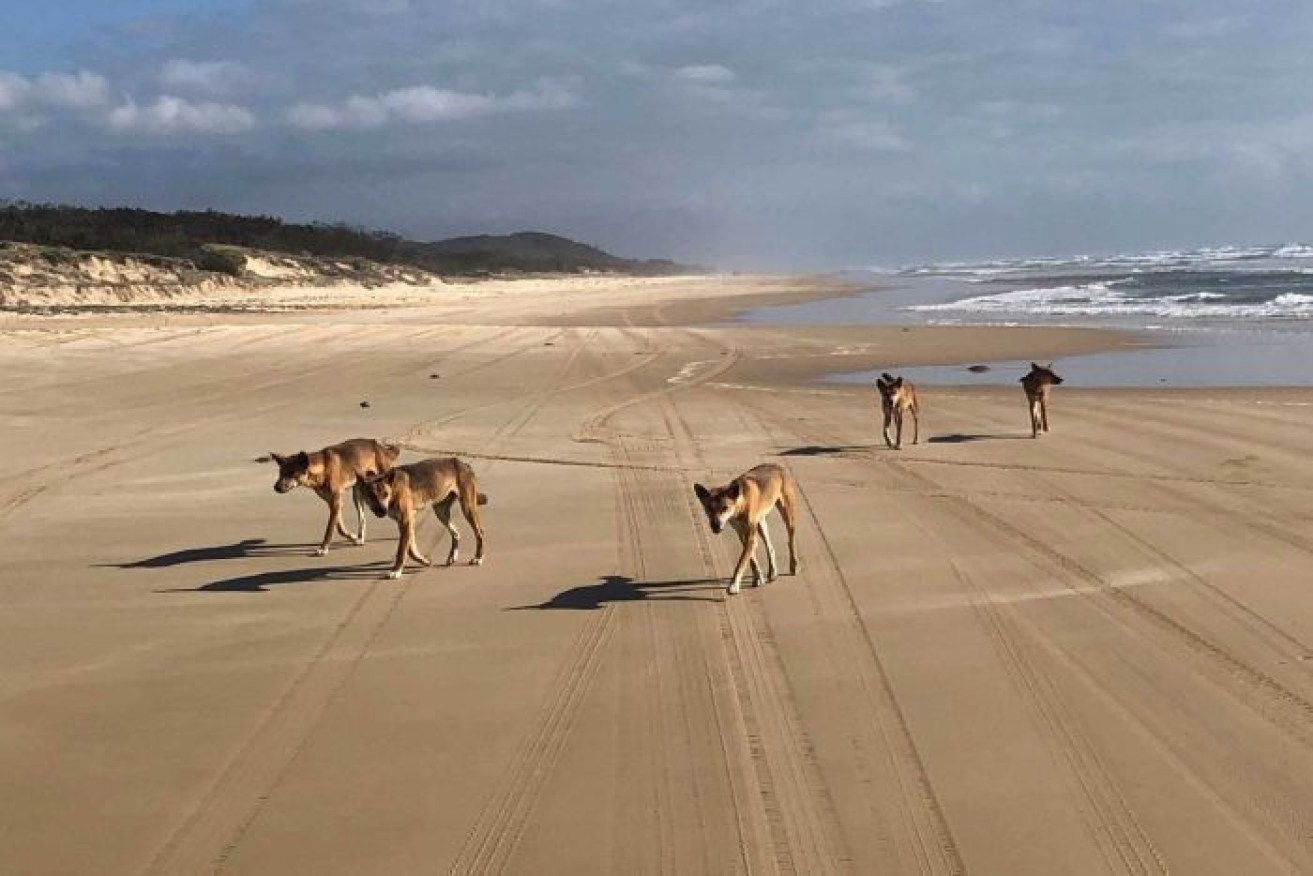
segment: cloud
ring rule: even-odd
[[[16,109],[21,106],[32,86],[25,78],[9,72],[0,72],[0,111],[4,111]]]
[[[883,64],[871,64],[864,67],[858,78],[857,92],[862,96],[877,100],[901,103],[909,102],[916,97],[916,91],[907,83],[907,71],[891,65]]]
[[[672,76],[679,81],[699,85],[726,85],[735,81],[737,77],[733,70],[719,64],[705,64],[679,67],[672,71]]]
[[[908,151],[913,144],[887,119],[865,117],[852,111],[833,111],[823,115],[817,130],[822,139],[847,150],[896,153]]]
[[[256,126],[256,117],[249,109],[238,105],[209,102],[191,102],[175,96],[164,95],[145,105],[140,105],[131,99],[111,110],[108,116],[108,125],[121,132],[136,132],[154,135],[167,135],[185,133],[233,134],[247,132]]]
[[[92,109],[105,105],[108,101],[109,90],[107,81],[103,76],[83,70],[73,73],[45,72],[32,79],[10,72],[0,72],[0,110],[25,109]]]
[[[47,72],[28,77],[10,72],[0,72],[0,112],[5,112],[18,130],[28,133],[45,130],[57,130],[60,123],[89,124],[109,127],[118,131],[163,135],[184,133],[233,134],[251,130],[257,124],[254,112],[239,105],[204,101],[196,102],[166,94],[144,103],[126,95],[116,106],[111,102],[109,80],[99,74],[81,70],[73,73]],[[233,69],[225,66],[178,64],[164,68],[177,81],[189,80],[198,85]]]
[[[287,119],[293,126],[310,130],[377,127],[394,122],[418,124],[463,120],[504,113],[558,110],[576,106],[579,98],[570,90],[556,82],[541,80],[534,87],[504,95],[461,92],[424,85],[398,89],[371,96],[354,95],[337,104],[299,103],[288,110]]]
[[[81,109],[94,108],[104,105],[108,99],[108,84],[103,76],[85,71],[80,71],[72,74],[46,73],[38,77],[34,90],[37,100],[49,106]]]
[[[213,94],[223,93],[250,79],[249,71],[240,63],[228,60],[212,61],[196,61],[185,59],[171,59],[164,63],[159,75],[160,82],[167,90],[201,92]]]
[[[668,78],[680,92],[702,100],[717,103],[740,102],[749,98],[747,92],[739,86],[739,76],[730,68],[720,63],[686,65],[666,71]]]

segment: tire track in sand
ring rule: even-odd
[[[453,874],[502,872],[516,852],[546,784],[571,737],[579,709],[586,698],[602,664],[601,657],[617,626],[617,614],[613,606],[603,605],[588,613],[572,644],[567,649],[540,712],[507,769],[479,813],[448,871]],[[535,411],[554,395],[597,385],[621,378],[651,363],[658,355],[651,355],[614,371],[535,394],[536,400],[530,407]],[[616,517],[621,554],[638,557],[636,515],[624,512]],[[569,358],[557,379],[562,381],[586,345],[581,345]],[[519,413],[514,418],[522,425],[529,421]]]
[[[608,607],[590,613],[567,652],[560,669],[549,688],[550,694],[532,729],[482,810],[450,868],[452,874],[502,872],[515,851],[543,787],[567,742],[580,706],[598,672],[599,658],[613,630],[615,613]]]
[[[797,486],[801,568],[800,583],[807,588],[810,607],[826,623],[827,634],[816,638],[832,668],[832,682],[848,688],[838,699],[851,749],[847,754],[866,780],[861,783],[865,810],[871,814],[872,830],[884,835],[879,845],[896,851],[895,871],[965,874],[966,867],[923,762],[876,643],[866,623],[833,548],[805,489],[799,482]],[[799,427],[767,409],[741,402],[738,408],[755,421],[755,430],[769,435],[794,437]],[[896,800],[881,791],[891,785],[897,790]]]
[[[1107,621],[1176,664],[1188,666],[1216,690],[1260,718],[1300,751],[1313,747],[1313,705],[1305,697],[1203,633],[1132,591],[1118,586],[1055,547],[963,496],[939,496],[945,510],[994,541],[1001,538],[1049,579],[1062,585]],[[1307,824],[1281,797],[1268,794],[1236,797],[1228,793],[1216,765],[1190,759],[1190,769],[1201,777],[1217,799],[1223,801],[1248,828],[1274,848],[1292,848],[1307,843]],[[863,461],[927,490],[938,485],[901,461],[870,458]],[[1171,750],[1172,744],[1163,727],[1148,724],[1143,716],[1133,713],[1137,723]],[[831,442],[836,438],[813,428],[793,426],[810,441]],[[1082,669],[1098,685],[1098,679]]]
[[[1017,612],[993,595],[953,559],[952,545],[946,544],[935,530],[916,517],[907,518],[930,541],[940,546],[938,554],[947,561],[955,577],[971,595],[971,604],[983,630],[987,633],[1014,690],[1020,695],[1033,716],[1033,723],[1045,729],[1051,752],[1066,766],[1070,782],[1083,804],[1080,809],[1087,828],[1109,869],[1133,873],[1168,873],[1170,868],[1118,785],[1096,747],[1063,696],[1062,689],[1045,666],[1045,660],[1038,658],[1030,629]]]
[[[1129,589],[1119,587],[1085,565],[997,513],[988,510],[965,494],[943,494],[935,496],[966,523],[985,528],[1004,538],[1072,592],[1088,601],[1108,618],[1183,656],[1199,658],[1198,669],[1228,694],[1306,747],[1313,747],[1313,701],[1276,680],[1271,675]],[[940,485],[908,463],[869,457],[863,460],[897,476],[927,492],[936,491]],[[811,433],[805,440],[834,441],[836,436],[794,425],[798,433]]]
[[[655,650],[647,679],[655,702],[636,704],[639,717],[629,716],[626,722],[652,726],[642,735],[645,766],[634,766],[651,796],[646,805],[655,818],[656,846],[620,850],[636,857],[639,865],[673,871],[686,867],[723,870],[707,863],[726,851],[724,835],[709,836],[701,822],[731,820],[737,857],[732,868],[746,871],[831,872],[843,868],[844,854],[835,852],[835,841],[817,797],[818,774],[805,757],[810,747],[792,708],[778,662],[769,658],[770,640],[722,612],[669,612],[641,603],[627,605],[623,614],[609,604],[589,613],[578,643],[603,637],[606,624],[624,624],[627,637],[649,642]],[[605,425],[611,415],[647,402],[658,401],[690,385],[686,383],[632,396],[594,412],[580,428],[585,439],[603,443],[614,463],[619,561],[645,580],[659,558],[691,528],[703,573],[715,574],[713,554],[690,511],[687,478],[672,479],[645,462],[669,452],[665,441],[612,434]],[[576,643],[565,660],[573,687],[561,680],[525,748],[537,758],[519,758],[478,822],[451,872],[492,872],[511,860],[551,768],[566,744],[574,714],[593,676],[601,648]],[[699,743],[713,746],[725,771],[718,783],[709,776],[674,785],[673,755]],[[689,649],[688,624],[695,623],[697,659],[670,651],[683,629],[684,650]],[[727,794],[731,813],[707,809]],[[697,698],[711,704],[706,713],[689,711]],[[717,740],[705,739],[708,718],[718,731]]]
[[[747,741],[758,792],[769,828],[776,867],[782,872],[829,873],[850,871],[853,863],[811,741],[800,716],[770,624],[756,598],[722,599],[717,608],[722,659],[729,670],[738,702],[739,719]],[[677,480],[682,513],[692,526],[692,533],[706,576],[722,580],[729,577],[716,561],[720,554],[712,545],[693,496],[691,479],[685,474]],[[657,396],[680,469],[705,468],[695,440],[669,392]],[[722,369],[715,369],[681,386],[687,388],[715,378]]]
[[[712,685],[714,722],[720,733],[719,749],[730,794],[740,856],[738,866],[749,872],[766,868],[784,872],[827,873],[847,870],[850,862],[833,811],[765,618],[747,602],[741,607],[721,599],[715,615],[702,614],[700,642],[719,642],[719,647],[702,650],[708,674],[722,681]],[[664,546],[644,544],[644,535],[659,521],[683,521],[674,525],[693,538],[703,576],[719,578],[715,553],[692,501],[692,483],[685,471],[691,466],[704,467],[687,426],[673,403],[673,396],[712,381],[738,363],[739,349],[729,348],[706,368],[691,370],[686,366],[663,386],[600,409],[582,423],[575,440],[605,442],[615,461],[625,534],[637,548],[634,568],[644,577],[647,573],[646,557]],[[608,426],[617,413],[654,404],[670,443],[620,435]],[[650,455],[672,454],[680,476],[672,478],[633,458],[630,448],[641,442]],[[692,692],[677,689],[667,706],[681,712]],[[665,738],[656,741],[665,758]],[[679,862],[663,860],[674,871]],[[657,629],[658,638],[673,631]]]
[[[1139,873],[1166,873],[1169,869],[1162,852],[1152,840],[1094,744],[1082,728],[1080,720],[1063,697],[1061,686],[1056,682],[1020,614],[993,595],[953,559],[954,545],[945,543],[938,531],[913,515],[904,515],[937,549],[970,596],[970,604],[999,658],[1008,680],[1030,712],[1057,763],[1063,765],[1088,832],[1110,870]],[[834,442],[835,436],[773,416],[777,436],[783,432],[788,439],[822,443]],[[834,555],[804,489],[798,491],[828,554]],[[915,491],[929,499],[967,501],[962,496],[945,494],[937,483],[932,491],[923,484]],[[854,458],[863,462],[900,467],[901,463],[884,461],[868,454]],[[843,587],[862,626],[855,600],[845,582]],[[769,417],[771,413],[752,406],[762,416]],[[838,571],[837,559],[829,564]]]
[[[166,839],[147,866],[150,873],[185,873],[216,872],[222,869],[312,735],[319,720],[348,681],[420,573],[404,577],[400,586],[382,578],[369,584],[344,615],[317,652],[262,715],[249,735],[241,742],[211,784]],[[508,440],[529,421],[518,413],[496,430],[488,443]],[[595,654],[586,635],[574,650]],[[570,371],[567,366],[558,375],[561,379]]]
[[[147,867],[147,872],[165,874],[218,872],[305,744],[322,714],[352,675],[415,578],[411,576],[392,588],[383,580],[369,583],[324,643],[273,704],[266,709],[257,725],[238,747],[211,785],[167,838]]]

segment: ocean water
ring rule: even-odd
[[[957,299],[913,305],[912,309],[927,313],[986,314],[1030,317],[1080,317],[1120,325],[1133,325],[1144,318],[1174,321],[1225,321],[1242,325],[1260,321],[1302,320],[1313,316],[1313,246],[1290,244],[1278,247],[1230,248],[1063,260],[1050,259],[970,265],[918,266],[898,273],[905,277],[932,276],[957,278],[979,291]]]
[[[1143,333],[1145,349],[1072,357],[1057,366],[1074,385],[1113,386],[1313,386],[1313,245],[1286,244],[1113,255],[918,265],[894,271],[846,272],[847,279],[872,282],[873,291],[843,299],[759,310],[744,316],[747,322],[794,324],[1055,325],[1115,328]],[[958,365],[925,369],[902,369],[909,377],[933,383],[1012,383],[1023,363],[998,362],[982,374],[971,374]],[[870,380],[874,375],[836,375],[837,380]]]

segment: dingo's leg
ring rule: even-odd
[[[446,563],[449,566],[454,564],[458,558],[459,550],[460,534],[451,521],[452,504],[457,497],[454,492],[432,506],[437,518],[447,529],[450,535],[451,543]]]
[[[411,536],[407,549],[408,555],[419,564],[425,566],[431,565],[431,561],[419,552],[414,536],[413,526]]]
[[[403,571],[413,533],[413,521],[403,518],[398,520],[398,544],[393,566],[386,577],[393,579],[399,579]]]
[[[757,530],[741,518],[735,518],[733,522],[734,528],[740,537],[743,547],[740,557],[736,564],[732,579],[727,592],[732,595],[740,593],[740,583],[744,573],[750,566],[754,576],[754,580],[759,584],[761,580],[761,571],[755,556],[755,550],[757,546]]]
[[[345,489],[336,496],[337,500],[333,506],[334,510],[334,522],[336,531],[346,540],[357,543],[356,536],[348,531],[345,526],[342,516],[342,512],[345,499]]]
[[[796,547],[796,496],[792,483],[786,482],[777,505],[786,527],[790,557],[790,574],[795,575],[799,572],[800,568]]]
[[[485,547],[485,536],[478,504],[478,494],[475,481],[471,478],[459,486],[459,496],[462,513],[473,531],[476,539],[475,556],[470,560],[470,565],[481,565],[484,559]]]
[[[765,517],[757,524],[757,531],[765,547],[767,562],[767,570],[764,584],[776,580],[777,574],[776,555],[770,537]],[[764,583],[758,578],[758,585]]]
[[[365,543],[366,525],[366,510],[364,494],[364,485],[358,481],[353,487],[352,491],[355,505],[358,517],[358,530],[353,539],[356,544],[361,545]]]
[[[338,493],[327,493],[324,497],[329,507],[329,515],[327,524],[321,544],[315,552],[317,556],[323,556],[327,554],[335,530],[340,531],[346,535],[341,519],[342,494]]]
[[[401,579],[407,555],[422,565],[430,565],[430,561],[418,552],[415,542],[415,522],[413,514],[398,520],[399,532],[398,546],[393,568],[389,572],[387,577],[393,579]]]

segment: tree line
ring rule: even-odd
[[[370,230],[342,223],[289,223],[275,217],[238,215],[211,210],[164,213],[129,207],[82,207],[3,200],[0,204],[0,239],[54,247],[186,259],[202,270],[240,273],[242,262],[220,248],[226,246],[321,258],[357,258],[387,264],[411,266],[439,274],[471,274],[509,272],[574,272],[596,270],[644,274],[672,273],[683,268],[667,260],[636,260],[617,257],[591,246],[542,232],[522,232],[508,235],[464,237],[426,243],[407,240],[390,232]]]

